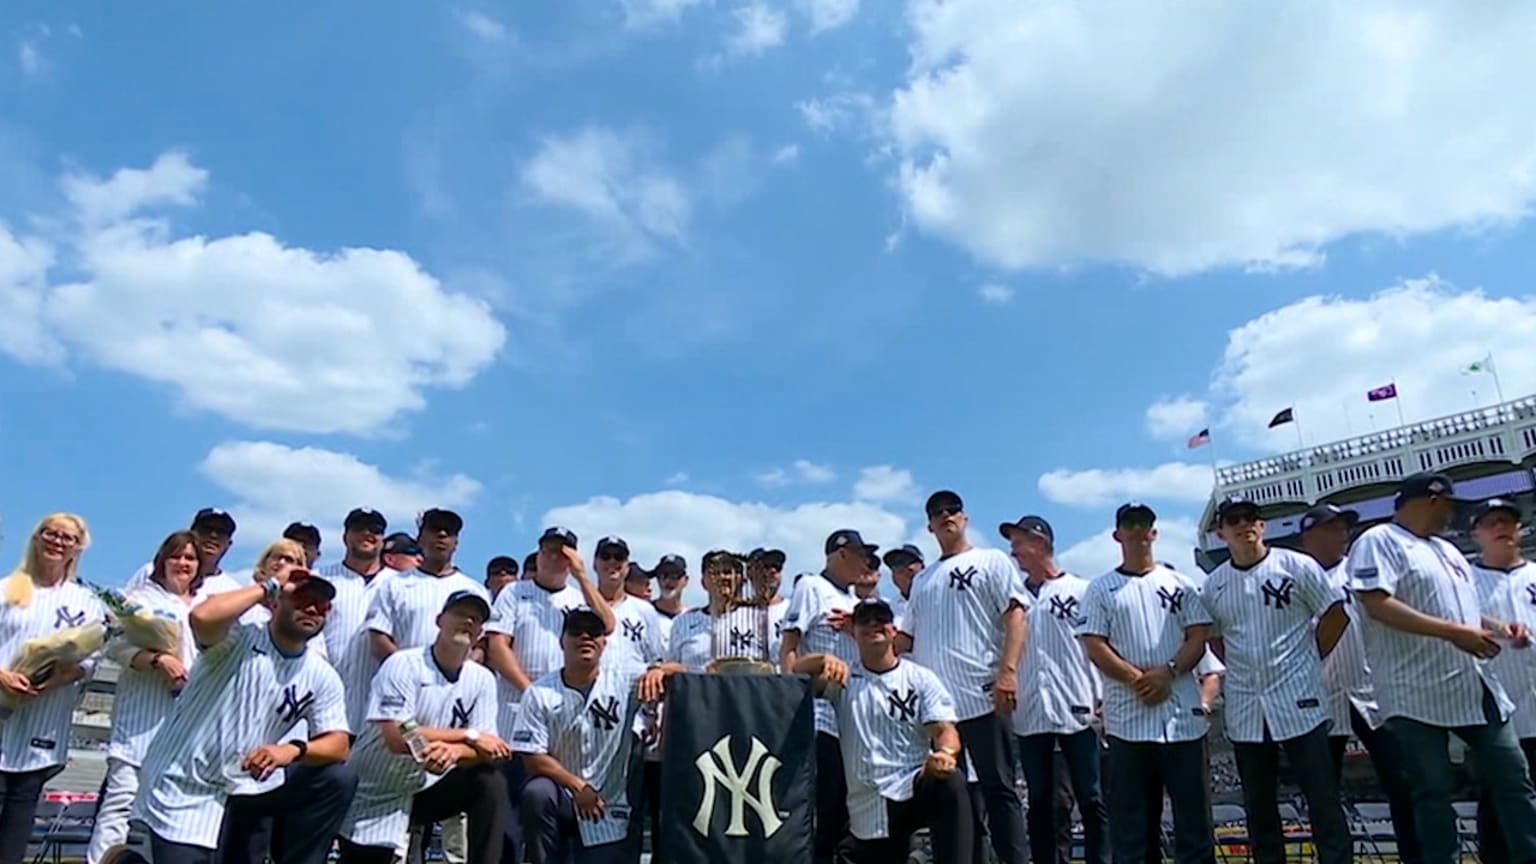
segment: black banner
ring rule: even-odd
[[[678,674],[668,679],[663,729],[661,780],[661,844],[669,864],[802,864],[812,859],[814,851],[815,736],[811,686],[804,676]]]

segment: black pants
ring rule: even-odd
[[[1099,740],[1095,730],[1087,729],[1072,735],[1044,734],[1018,737],[1018,744],[1029,797],[1027,820],[1031,856],[1035,864],[1069,864],[1071,835],[1070,801],[1061,801],[1063,783],[1069,775],[1071,794],[1075,796],[1083,818],[1086,864],[1109,864],[1108,831],[1108,812],[1101,792]],[[1068,848],[1061,849],[1063,832]]]
[[[0,864],[19,864],[25,857],[26,850],[32,836],[33,825],[42,791],[47,782],[63,770],[63,765],[27,772],[0,772]]]
[[[826,733],[818,733],[816,737],[816,793],[815,856],[817,861],[825,862],[833,859],[841,843],[849,835],[846,781],[839,738]]]
[[[651,859],[652,864],[666,864],[668,858],[660,842],[661,834],[661,809],[660,805],[661,787],[661,763],[657,761],[644,761],[642,769],[642,784],[643,820],[650,833]],[[639,824],[641,820],[637,819],[635,823]]]
[[[1010,721],[993,712],[959,722],[957,726],[966,756],[975,767],[978,783],[972,791],[973,816],[979,824],[984,811],[992,846],[1000,864],[1028,864],[1028,847],[1021,802],[1017,790],[1018,763]],[[975,836],[975,861],[986,861],[981,828],[978,823]]]
[[[1279,756],[1283,747],[1297,784],[1307,802],[1314,847],[1319,864],[1349,864],[1353,855],[1353,842],[1334,779],[1328,739],[1329,724],[1325,722],[1307,733],[1279,742],[1273,741],[1266,726],[1262,742],[1233,742],[1234,758],[1242,785],[1253,864],[1284,864],[1286,857],[1284,827],[1278,810]]]
[[[502,769],[507,797],[504,807],[502,819],[503,831],[503,841],[500,859],[501,864],[522,864],[524,856],[523,830],[521,816],[519,811],[521,791],[526,781],[526,776],[521,756],[514,753],[511,758],[503,764]]]
[[[863,841],[849,836],[838,846],[837,864],[903,864],[909,858],[912,834],[924,827],[929,828],[933,864],[983,864],[972,857],[976,843],[973,834],[975,822],[970,791],[963,771],[956,771],[945,777],[920,776],[915,780],[912,798],[906,801],[887,801],[887,837]]]
[[[1492,797],[1486,784],[1480,784],[1480,793],[1477,812],[1478,823],[1477,828],[1479,852],[1479,857],[1484,864],[1512,864],[1505,835],[1500,825]],[[1519,745],[1526,757],[1528,767],[1536,764],[1536,738],[1519,739]]]
[[[1406,756],[1396,739],[1385,726],[1373,731],[1362,715],[1352,707],[1350,713],[1351,726],[1355,736],[1370,756],[1379,784],[1387,800],[1396,841],[1397,854],[1402,864],[1422,864],[1422,854],[1415,823],[1411,793],[1403,767]],[[1336,784],[1342,788],[1342,769],[1349,736],[1336,734],[1341,730],[1334,729],[1330,742],[1335,769]]]
[[[218,851],[199,846],[168,841],[151,831],[149,835],[150,856],[154,864],[213,864]]]
[[[410,824],[428,826],[464,813],[467,824],[467,861],[471,864],[495,864],[501,860],[504,838],[504,820],[507,792],[505,779],[499,766],[480,764],[455,768],[431,786],[414,796],[411,808]],[[340,849],[339,864],[391,864],[398,852],[394,846],[361,846],[343,838],[339,842]]]
[[[301,764],[288,766],[284,785],[260,795],[231,797],[227,800],[220,841],[220,864],[262,864],[265,851],[252,838],[265,836],[266,826],[271,826],[270,858],[277,864],[324,864],[340,826],[350,807],[357,785],[356,771],[344,762],[320,766]],[[157,850],[155,860],[160,861]]]
[[[1151,801],[1161,799],[1160,791],[1166,790],[1172,806],[1174,822],[1174,857],[1178,864],[1213,864],[1214,848],[1204,739],[1175,743],[1129,742],[1110,737],[1109,807],[1117,816],[1110,823],[1112,854],[1116,862],[1144,862],[1150,857],[1149,819],[1156,826],[1158,816],[1151,812]]]

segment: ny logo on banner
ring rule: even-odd
[[[729,638],[730,650],[750,650],[754,643],[754,633],[750,630],[744,630],[733,627],[730,631]]]
[[[963,591],[971,589],[974,579],[978,572],[975,567],[971,566],[962,571],[958,568],[950,571],[949,576],[949,587],[954,590]]]
[[[1166,589],[1162,588],[1158,588],[1157,593],[1163,608],[1173,613],[1177,613],[1181,611],[1184,594],[1183,588],[1176,588],[1170,592]]]
[[[645,622],[625,620],[623,623],[624,636],[636,643],[643,641],[645,630]]]
[[[1069,596],[1065,597],[1050,597],[1050,613],[1060,620],[1071,620],[1075,617],[1079,604],[1078,598]]]
[[[1272,606],[1278,611],[1283,609],[1292,602],[1292,593],[1295,582],[1289,577],[1284,577],[1278,586],[1273,585],[1268,581],[1264,582],[1261,589],[1266,607]]]
[[[897,719],[903,722],[912,722],[916,716],[918,695],[914,689],[903,692],[894,692],[888,695],[888,715],[893,719]]]
[[[463,703],[462,698],[456,697],[452,706],[452,715],[450,724],[450,728],[466,729],[469,726],[471,715],[476,703],[472,703],[466,707]]]
[[[1526,590],[1529,600],[1532,605],[1536,605],[1536,585],[1527,585]]]
[[[718,797],[723,793],[730,796],[730,814],[725,833],[726,837],[745,837],[749,835],[746,825],[746,809],[754,810],[761,824],[764,839],[771,837],[783,827],[783,820],[772,798],[772,778],[782,765],[781,759],[768,753],[766,746],[754,735],[745,765],[738,769],[731,755],[732,736],[726,735],[697,757],[695,764],[704,783],[703,797],[692,824],[696,832],[708,837]]]
[[[70,609],[66,606],[56,607],[55,622],[55,628],[69,628],[82,626],[85,621],[86,614],[83,609],[77,613],[72,613]]]
[[[291,724],[297,721],[301,715],[307,712],[316,700],[312,692],[307,692],[300,698],[296,685],[290,685],[284,690],[282,704],[278,706],[277,713],[282,722]]]
[[[603,703],[595,700],[588,705],[588,712],[595,727],[600,730],[610,731],[617,727],[620,720],[619,713],[619,706],[617,698],[611,696]]]

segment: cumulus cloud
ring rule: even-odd
[[[1074,544],[1057,554],[1057,558],[1061,566],[1085,578],[1091,579],[1116,567],[1121,563],[1120,551],[1112,536],[1114,529],[1108,528]],[[1179,571],[1189,573],[1197,570],[1194,560],[1194,551],[1197,546],[1198,532],[1195,520],[1182,517],[1160,517],[1157,525],[1159,536],[1155,546],[1158,559],[1171,564]]]
[[[0,350],[25,363],[92,364],[167,386],[186,406],[259,428],[367,434],[387,431],[403,414],[423,408],[428,389],[465,386],[498,355],[506,332],[481,300],[448,291],[406,253],[387,249],[345,248],[331,253],[289,246],[269,234],[257,232],[213,237],[179,234],[160,210],[196,206],[207,184],[207,174],[182,153],[166,153],[147,169],[124,169],[105,179],[73,174],[61,182],[70,208],[68,224],[57,236],[20,236],[0,224]],[[68,268],[69,280],[50,280],[53,269]]]
[[[456,19],[462,27],[472,35],[485,42],[495,44],[505,42],[509,35],[506,26],[499,21],[481,12],[470,10],[456,10],[454,14]]]
[[[813,35],[841,28],[849,23],[857,16],[860,4],[859,0],[798,0],[797,4],[803,13],[809,18],[811,31]]]
[[[1149,468],[1101,469],[1075,470],[1059,469],[1048,472],[1039,478],[1038,487],[1046,498],[1055,503],[1083,507],[1101,507],[1123,503],[1127,500],[1171,501],[1189,503],[1203,503],[1210,497],[1213,481],[1212,467],[1181,462],[1172,462]]]
[[[992,305],[1006,305],[1011,302],[1015,294],[1014,289],[997,283],[987,283],[980,286],[977,291],[978,295],[983,302]]]
[[[1203,400],[1186,395],[1161,399],[1148,407],[1145,417],[1146,430],[1151,437],[1161,440],[1186,440],[1207,426],[1208,404]]]
[[[1291,267],[1314,265],[1329,242],[1366,232],[1402,236],[1459,226],[1484,226],[1522,218],[1536,193],[1536,115],[1523,107],[1536,67],[1529,40],[1509,36],[1536,31],[1536,4],[1507,3],[1481,7],[1475,16],[1454,2],[1373,0],[1341,4],[1239,4],[1216,9],[1200,4],[1030,3],[1007,0],[908,0],[912,60],[905,82],[889,96],[889,139],[899,162],[895,180],[912,223],[1003,268],[1042,268],[1092,261],[1114,262],[1169,275],[1225,266]]]
[[[755,477],[761,485],[771,488],[778,488],[796,484],[826,484],[836,479],[836,471],[830,466],[816,463],[800,458],[787,468],[777,468],[760,473]]]
[[[767,3],[751,2],[737,8],[733,11],[737,29],[726,40],[726,52],[732,56],[757,56],[783,44],[787,33],[787,16]]]
[[[675,23],[685,13],[692,8],[706,4],[710,0],[619,0],[619,4],[624,15],[626,25],[631,28],[640,29],[652,27],[661,24]]]
[[[863,468],[853,488],[854,499],[862,501],[893,502],[910,502],[916,499],[916,486],[912,472],[887,465],[881,465]]]

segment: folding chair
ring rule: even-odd
[[[1472,801],[1454,801],[1452,806],[1456,816],[1456,822],[1461,853],[1465,856],[1470,855],[1474,862],[1480,862],[1477,828],[1478,824],[1477,813],[1477,803]]]
[[[1392,845],[1391,855],[1395,859],[1397,855],[1395,828],[1391,820],[1390,806],[1385,802],[1365,801],[1356,803],[1347,811],[1352,817],[1352,840],[1359,846],[1366,846],[1381,863],[1387,861],[1387,852],[1382,848],[1381,841],[1391,841]]]
[[[80,847],[83,858],[83,847],[88,845],[93,832],[97,801],[74,801],[63,806],[42,839],[42,846],[33,860],[33,864],[41,864],[52,853],[52,864],[62,864],[64,847]]]
[[[1248,833],[1246,811],[1242,806],[1234,804],[1214,804],[1211,812],[1216,844],[1216,857],[1220,860],[1245,860],[1251,856],[1250,841]]]
[[[1297,847],[1297,857],[1301,860],[1312,860],[1315,856],[1315,849],[1306,848],[1313,845],[1313,836],[1309,820],[1305,818],[1298,808],[1292,803],[1283,802],[1278,805],[1278,810],[1284,829],[1286,852],[1286,859],[1291,861],[1292,855],[1291,850],[1293,846]]]

